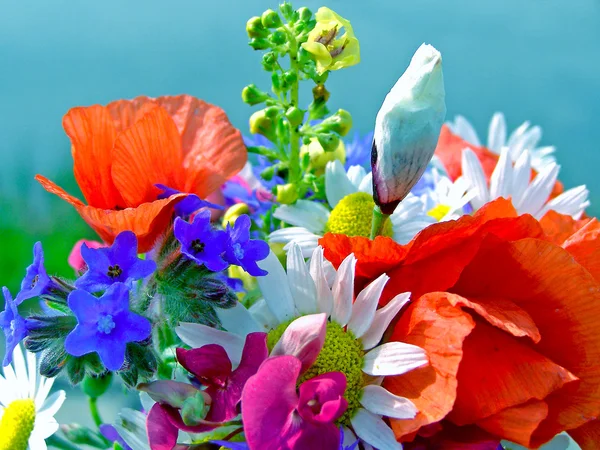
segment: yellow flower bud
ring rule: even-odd
[[[248,205],[244,203],[238,203],[228,208],[223,217],[222,226],[225,228],[228,224],[233,225],[237,219],[239,217],[244,214],[249,214],[250,211]]]
[[[320,75],[327,71],[336,70],[354,65],[360,63],[360,52],[359,41],[355,36],[351,25],[349,21],[343,18],[327,7],[321,7],[316,14],[316,18],[317,22],[314,29],[310,32],[307,42],[302,44],[302,48],[308,52],[311,53],[317,65],[317,71]],[[340,37],[341,29],[344,29],[344,33]]]
[[[264,136],[273,141],[276,139],[276,138],[273,120],[267,116],[265,110],[261,110],[252,114],[249,120],[249,126],[251,134],[260,134]]]
[[[291,204],[295,202],[298,198],[298,194],[296,184],[289,183],[285,185],[278,185],[277,188],[276,199],[279,203],[284,204]]]
[[[310,167],[314,169],[317,175],[324,173],[324,170],[328,162],[338,160],[344,165],[346,158],[345,147],[344,143],[340,140],[338,146],[334,151],[326,152],[319,142],[317,138],[311,138],[310,143],[302,146],[300,152],[301,156],[308,152],[310,159]]]

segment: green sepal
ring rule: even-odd
[[[103,395],[111,386],[113,377],[111,372],[107,372],[100,375],[95,376],[91,375],[86,375],[83,380],[81,387],[84,393],[89,397],[93,398],[97,398]]]

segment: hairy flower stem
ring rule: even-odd
[[[90,410],[91,415],[96,426],[99,427],[104,423],[99,413],[99,411],[97,405],[97,398],[89,397],[88,402]]]
[[[373,210],[372,226],[371,231],[370,239],[374,239],[378,236],[382,234],[383,227],[389,215],[381,212],[380,208],[376,205]]]

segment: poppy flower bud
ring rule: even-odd
[[[444,83],[443,79],[441,54],[432,46],[424,44],[416,51],[409,66],[386,97],[376,117],[374,140],[372,150],[372,164],[374,199],[383,214],[391,214],[398,204],[409,192],[421,177],[434,153],[446,112]]]
[[[270,9],[268,9],[262,14],[261,19],[262,25],[267,28],[276,28],[282,25],[281,19],[278,13]]]

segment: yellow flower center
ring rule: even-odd
[[[36,410],[34,401],[30,399],[14,400],[4,411],[0,424],[0,450],[26,450],[28,446],[28,441],[34,427]]]
[[[373,209],[375,205],[373,198],[370,194],[362,192],[357,192],[348,195],[340,200],[331,213],[324,231],[339,234],[343,234],[349,236],[358,236],[369,237],[371,232]],[[392,225],[390,220],[386,219],[383,229],[382,236],[393,237],[393,232]]]
[[[350,419],[361,406],[360,401],[365,382],[362,370],[364,354],[360,340],[356,339],[352,332],[345,329],[335,322],[328,322],[324,345],[315,362],[299,379],[298,385],[319,375],[330,372],[341,372],[346,376],[347,384],[344,397],[348,402],[348,408],[342,417],[336,421],[338,425],[350,426]],[[268,334],[267,343],[270,350],[274,347],[290,322],[286,322],[279,325]]]
[[[431,209],[426,214],[434,218],[439,222],[444,216],[450,212],[450,206],[446,205],[440,204]]]

